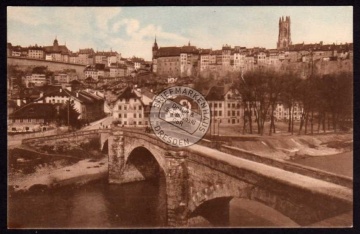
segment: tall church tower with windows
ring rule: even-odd
[[[284,20],[284,17],[280,17],[279,22],[279,32],[277,45],[277,49],[286,49],[292,44],[291,40],[290,21],[290,16],[286,16]]]

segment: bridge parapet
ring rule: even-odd
[[[350,188],[354,187],[353,186],[353,179],[349,177],[332,173],[318,169],[302,165],[299,165],[294,163],[273,158],[266,157],[241,149],[223,144],[220,142],[203,139],[199,142],[200,145],[219,150],[219,151],[235,156],[253,161],[261,163],[275,167],[288,171],[297,173],[303,175],[333,183]]]
[[[190,191],[190,197],[189,210],[193,210],[205,201],[222,195],[217,188],[223,186],[223,196],[229,196],[242,198],[259,201],[289,217],[299,224],[305,225],[352,210],[353,200],[352,189],[295,173],[290,172],[277,168],[240,158],[198,145],[192,145],[187,150],[188,161],[191,162],[188,167],[197,168],[189,171],[196,174],[189,175],[190,180],[193,178],[198,181],[201,177],[202,183],[190,182],[196,185]],[[200,170],[202,175],[198,175]]]
[[[56,145],[61,145],[67,148],[77,147],[83,143],[89,143],[92,139],[99,140],[100,150],[102,150],[102,145],[103,141],[106,141],[106,138],[112,130],[107,130],[103,129],[105,130],[100,130],[80,131],[62,134],[43,137],[40,137],[25,139],[22,140],[22,144],[30,147],[36,150],[41,150],[45,147],[53,147]]]

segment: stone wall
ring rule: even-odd
[[[79,64],[75,64],[60,62],[43,60],[26,58],[14,57],[7,57],[7,64],[10,65],[17,65],[21,68],[32,67],[43,66],[47,67],[51,71],[61,71],[65,69],[74,69],[79,79],[84,79],[84,70],[86,66],[84,65]]]

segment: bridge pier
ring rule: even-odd
[[[186,158],[184,152],[167,151],[165,155],[166,159],[166,165],[167,169],[166,174],[166,181],[167,203],[167,226],[174,227],[183,227],[188,225],[188,175]]]
[[[109,173],[108,177],[109,183],[116,183],[120,184],[124,181],[122,181],[124,170],[125,164],[124,143],[124,135],[122,131],[117,131],[112,133],[112,134],[108,139],[108,147],[109,151],[108,153],[109,155],[108,160]]]

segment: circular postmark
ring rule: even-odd
[[[149,117],[151,126],[156,136],[164,142],[170,145],[178,147],[185,147],[196,143],[205,135],[210,125],[210,110],[209,105],[203,96],[197,91],[189,87],[175,86],[166,89],[156,96],[155,97],[152,103]]]

